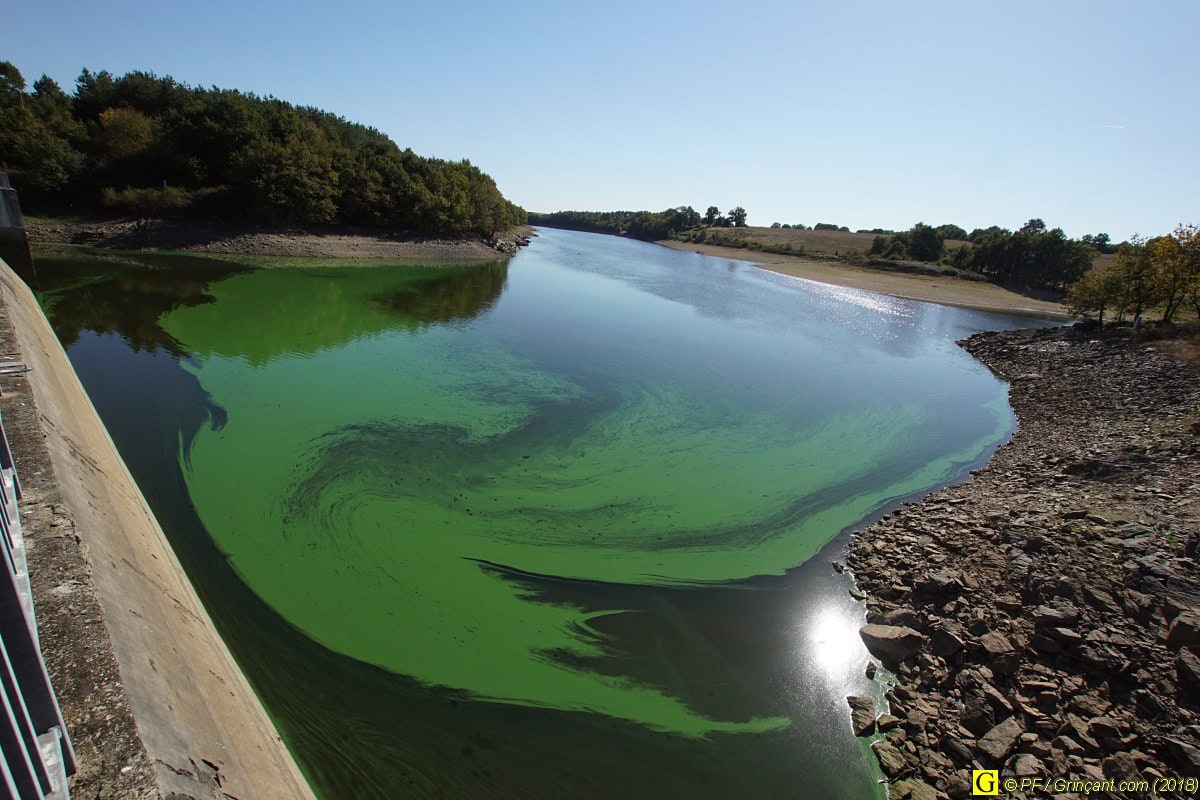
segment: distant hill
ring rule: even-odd
[[[468,162],[425,158],[398,146],[383,133],[324,111],[228,89],[191,87],[147,72],[132,72],[117,78],[106,72],[82,71],[71,96],[45,75],[28,90],[20,71],[9,62],[0,62],[0,168],[8,172],[27,209],[36,213],[67,209],[148,216],[205,216],[275,224],[349,223],[433,234],[493,234],[525,221],[525,211],[503,197],[491,178]]]

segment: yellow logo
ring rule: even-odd
[[[981,795],[986,796],[995,796],[999,794],[999,785],[998,770],[972,770],[972,794],[977,796]]]

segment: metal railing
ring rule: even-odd
[[[65,800],[69,797],[67,776],[75,771],[75,756],[42,657],[34,610],[18,504],[21,489],[6,434],[0,416],[0,548],[3,552],[0,568],[0,680],[3,711],[0,715],[0,798],[35,800],[46,798]]]

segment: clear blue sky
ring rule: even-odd
[[[531,210],[745,206],[752,224],[829,222],[852,227],[906,228],[916,222],[1015,227],[1036,216],[1074,236],[1105,230],[1115,238],[1168,232],[1178,221],[1200,222],[1200,104],[1195,100],[1200,73],[1200,3],[1189,0],[1144,3],[1071,0],[1031,2],[764,2],[421,2],[172,2],[23,0],[6,5],[0,58],[14,62],[30,82],[45,72],[70,91],[81,68],[154,71],[189,84],[243,89],[325,109],[379,129],[420,154],[472,161],[494,177],[505,195]]]

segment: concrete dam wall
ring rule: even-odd
[[[8,361],[24,362],[29,371],[0,375],[0,403],[25,494],[21,510],[43,652],[79,762],[71,791],[79,796],[294,800],[315,797],[248,682],[221,639],[91,403],[29,287],[0,260],[0,344]]]

